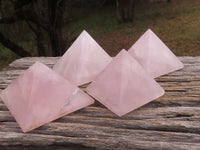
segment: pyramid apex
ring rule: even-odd
[[[149,32],[153,32],[150,28],[146,30]]]
[[[144,32],[148,35],[149,38],[152,34],[156,34],[150,29],[150,28],[146,30],[148,31]]]
[[[80,37],[81,37],[85,39],[86,37],[90,42],[94,41],[92,42],[96,42],[97,43],[91,35],[85,30],[83,30],[80,35],[79,35],[77,39]],[[91,39],[92,41],[90,41]]]
[[[33,68],[35,67],[38,66],[36,67],[41,66],[46,66],[44,64],[38,61],[37,61],[31,66],[29,67]]]
[[[124,56],[122,55],[127,55],[129,53],[124,49],[123,49],[115,56],[117,57]]]
[[[81,35],[84,34],[88,34],[89,36],[89,33],[85,30],[84,29],[81,33]]]
[[[87,33],[87,31],[85,29],[81,32],[83,33]]]
[[[126,53],[128,52],[124,49],[123,49],[119,52],[122,53]]]
[[[37,61],[32,65],[43,64],[41,63],[38,61]]]

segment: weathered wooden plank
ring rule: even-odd
[[[103,146],[103,149],[106,149],[107,146],[114,145],[121,146],[118,148],[126,148],[126,145],[117,145],[118,142],[129,142],[127,143],[135,147],[133,141],[139,141],[160,142],[168,143],[168,146],[172,145],[173,147],[173,142],[178,142],[181,144],[185,144],[189,143],[195,145],[195,142],[199,144],[200,136],[199,134],[186,133],[174,132],[152,131],[148,130],[143,130],[125,129],[109,127],[105,127],[92,125],[88,125],[75,123],[59,123],[53,122],[44,126],[38,130],[31,131],[30,133],[22,134],[20,130],[17,127],[16,123],[9,125],[9,129],[7,129],[8,125],[5,125],[5,134],[7,130],[7,134],[8,132],[15,133],[11,137],[6,134],[2,135],[2,139],[0,141],[3,145],[7,145],[14,146],[23,141],[22,145],[27,145],[34,141],[36,145],[44,145],[43,136],[51,137],[54,136],[54,139],[46,139],[45,144],[51,143],[51,140],[55,140],[58,138],[58,140],[63,140],[57,137],[61,136],[68,141],[63,141],[66,145],[71,143],[66,142],[72,142],[71,144],[75,144],[73,142],[76,142],[76,144],[80,144],[79,141],[69,141],[65,138],[75,138],[76,140],[81,139],[83,146],[94,147],[101,146],[100,143],[109,144]],[[39,134],[38,139],[42,140],[34,140],[34,136]],[[16,135],[22,135],[21,139],[17,139]],[[91,143],[94,139],[99,140],[95,143]],[[146,146],[148,146],[147,143],[142,143]],[[53,132],[53,135],[49,134]],[[176,141],[178,137],[179,141]],[[155,148],[161,148],[160,146]],[[28,136],[28,141],[26,140]],[[107,143],[108,141],[109,139],[109,143]],[[15,138],[15,140],[12,139]],[[142,147],[142,145],[139,146]]]
[[[198,107],[157,107],[156,109],[151,107],[146,107],[147,105],[144,106],[122,117],[119,117],[112,113],[107,109],[103,107],[96,107],[90,106],[75,112],[70,115],[66,115],[69,116],[83,116],[90,117],[103,118],[107,119],[111,118],[123,120],[162,120],[167,121],[165,120],[188,121],[198,119],[200,116],[200,108]],[[11,121],[10,118],[10,114],[7,112],[9,111],[0,111],[1,115],[0,117],[0,121]],[[61,123],[62,121],[63,123],[65,117],[62,117]],[[200,120],[196,120],[196,121],[200,121]]]
[[[26,57],[24,58],[18,59],[14,61],[9,65],[10,67],[19,68],[26,68],[30,66],[37,61],[38,61],[47,65],[48,65],[52,66],[51,65],[55,64],[60,57]],[[179,57],[179,59],[183,62],[184,62],[185,67],[186,66],[191,65],[194,67],[195,67],[194,64],[199,65],[200,65],[200,56],[193,57],[187,56],[184,57]]]
[[[78,148],[88,148],[93,149],[97,147],[100,149],[151,149],[185,149],[189,147],[192,149],[198,149],[200,145],[199,143],[195,144],[189,142],[181,143],[178,141],[173,141],[176,136],[181,136],[184,140],[190,139],[194,139],[194,135],[192,134],[187,135],[183,134],[174,134],[174,137],[169,136],[164,133],[159,133],[155,132],[155,134],[161,134],[162,137],[167,139],[171,138],[171,141],[164,142],[156,141],[152,139],[152,132],[147,132],[146,135],[148,136],[148,140],[142,141],[144,140],[138,140],[135,138],[133,139],[129,138],[125,138],[121,136],[112,137],[107,137],[107,139],[104,139],[96,137],[92,138],[93,137],[70,137],[54,135],[33,134],[29,134],[17,133],[13,134],[12,132],[0,132],[0,136],[3,137],[0,141],[3,145],[8,146],[18,146],[23,138],[24,142],[21,146],[30,146],[30,147],[35,145],[42,146],[49,146],[53,145],[60,146],[60,145],[64,146],[73,145],[73,147]],[[140,137],[140,133],[143,133],[144,131],[134,133],[138,136],[135,137]],[[31,141],[35,141],[34,143]],[[15,142],[12,141],[17,141]]]
[[[19,59],[18,59],[11,63],[9,66],[15,68],[19,68],[17,69],[21,68],[23,69],[27,68],[33,64],[37,61],[45,64],[51,67],[52,66],[56,63],[59,58],[60,57],[27,57]]]
[[[80,134],[79,132],[83,129],[80,125],[90,126],[90,125],[98,127],[97,128],[96,127],[97,131],[99,126],[100,127],[110,127],[119,129],[136,130],[160,131],[167,132],[185,133],[189,133],[200,134],[200,122],[198,121],[189,120],[188,121],[189,116],[186,116],[181,118],[181,116],[176,116],[176,118],[166,118],[164,121],[164,118],[152,119],[133,119],[131,120],[115,118],[99,117],[95,117],[81,116],[68,115],[70,116],[64,117],[53,122],[43,126],[29,133],[35,132],[34,133],[53,134],[54,135],[59,127],[62,125],[67,127],[69,123],[77,124],[78,125],[75,131],[69,128],[69,131],[60,131],[62,129],[59,129],[59,133],[60,132],[65,132],[65,134],[71,135],[75,135]],[[17,124],[11,116],[7,116],[10,118],[2,118],[1,116],[0,127],[0,131],[7,131],[17,132],[21,133],[21,130]],[[51,132],[50,130],[49,132],[49,128],[53,128]],[[200,119],[198,115],[198,120]],[[52,126],[56,124],[57,126]],[[168,120],[166,123],[166,119]]]
[[[93,105],[82,109],[45,125],[28,133],[23,133],[9,112],[4,103],[0,99],[0,149],[14,149],[29,148],[36,149],[40,147],[43,149],[60,149],[64,148],[72,149],[200,149],[200,65],[200,57],[179,57],[185,66],[184,69],[174,72],[156,79],[166,91],[164,96],[122,117],[118,117],[103,106],[97,102]],[[37,57],[35,58],[24,58],[17,60],[10,64],[7,68],[0,72],[0,90],[5,88],[9,83],[20,75],[26,69],[36,61],[39,61],[51,67],[59,58],[45,57]],[[80,87],[84,90],[87,85]]]

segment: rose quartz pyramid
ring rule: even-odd
[[[33,65],[20,76],[15,80],[4,90],[2,92],[0,96],[24,132],[30,131],[31,130],[51,121],[84,107],[93,103],[93,99],[83,92],[78,88],[49,68],[38,62]]]
[[[164,91],[160,85],[151,77],[148,74],[138,62],[130,55],[123,49],[113,60],[96,78],[87,88],[86,91],[92,96],[108,108],[113,112],[119,116],[121,116],[147,103],[163,95]]]
[[[149,28],[129,50],[129,52],[144,68],[153,78],[159,77],[160,76],[174,71],[183,68],[183,64],[179,60],[170,50],[153,32],[152,32]]]
[[[55,71],[65,78],[77,85],[81,85],[92,81],[105,67],[112,59],[100,46],[86,31],[83,31],[80,35],[75,41],[72,45],[62,57],[55,65],[53,68]]]

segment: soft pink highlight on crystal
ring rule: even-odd
[[[149,28],[129,50],[128,52],[139,62],[150,75],[151,76],[154,78],[158,77],[162,75],[167,74],[176,70],[178,70],[184,67],[184,66],[182,63],[170,50]]]
[[[92,81],[105,67],[112,59],[94,39],[85,31],[83,31],[75,41],[72,45],[61,58],[55,65],[53,68],[59,74],[73,83],[77,85],[81,85]]]
[[[121,116],[159,97],[163,95],[164,91],[160,85],[151,77],[148,74],[138,62],[126,51],[122,50],[112,61],[95,79],[87,88],[86,91],[97,100],[107,107],[113,112],[119,116]]]
[[[0,96],[24,132],[30,131],[31,130],[56,119],[93,103],[94,100],[74,85],[68,81],[46,66],[38,62],[33,65],[15,80],[4,90],[2,92]]]

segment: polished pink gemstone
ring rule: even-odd
[[[95,101],[78,88],[52,70],[46,66],[38,62],[33,65],[15,80],[4,90],[2,92],[0,96],[24,132],[30,131],[31,130],[56,119],[93,103]]]
[[[153,32],[152,32],[149,28],[129,50],[129,52],[144,68],[153,78],[155,78],[165,74],[167,74],[176,70],[178,70],[184,67],[182,63],[170,50]]]
[[[160,85],[151,77],[148,74],[138,62],[126,51],[122,50],[112,61],[95,79],[86,89],[87,92],[97,100],[100,102],[113,112],[119,116],[121,116],[147,103],[163,95],[164,91]]]
[[[61,58],[55,65],[53,68],[55,71],[65,78],[77,85],[81,85],[92,81],[105,67],[112,59],[94,39],[85,31],[83,31],[71,46]]]

